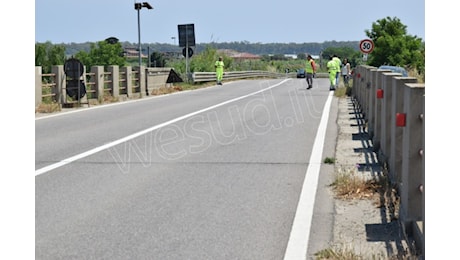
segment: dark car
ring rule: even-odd
[[[300,69],[298,70],[297,71],[297,78],[304,78],[306,77],[306,73],[304,69]]]
[[[392,72],[399,73],[404,77],[408,77],[408,73],[404,68],[397,66],[383,65],[378,68],[378,69],[387,70],[391,70]]]

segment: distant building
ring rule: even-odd
[[[295,54],[284,54],[284,57],[288,58],[297,59],[297,55]]]
[[[124,53],[123,51],[124,56],[129,58],[130,57],[132,58],[139,57],[139,53],[137,49],[138,48],[124,48]],[[141,58],[147,58],[147,55],[146,55],[142,53],[141,54]]]
[[[288,58],[296,59],[298,58],[296,54],[285,54],[284,56]],[[309,54],[311,55],[314,60],[315,60],[319,59],[319,55],[315,55]],[[306,56],[310,55],[307,53],[305,53]]]
[[[220,49],[222,50],[218,50],[217,53],[230,57],[237,61],[250,60],[259,60],[262,58],[258,55],[257,55],[245,52],[238,52],[234,50],[226,49]]]

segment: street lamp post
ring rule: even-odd
[[[143,9],[141,8],[145,7],[148,9],[153,9],[153,7],[147,2],[144,2],[140,3],[134,3],[134,7],[136,11],[137,9],[138,27],[138,48],[139,66],[139,71],[140,69],[142,64],[141,51],[141,45],[140,26],[140,9]]]

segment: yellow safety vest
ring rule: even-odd
[[[312,60],[307,60],[306,65],[305,71],[308,73],[312,73],[314,72],[312,64],[312,62],[315,62]]]
[[[223,70],[224,66],[224,62],[222,61],[216,61],[215,65],[216,69],[216,70],[220,71]]]

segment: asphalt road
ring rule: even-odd
[[[35,122],[35,203],[36,207],[35,222],[36,259],[284,259],[305,178],[325,105],[330,93],[327,79],[316,79],[313,89],[307,91],[305,79],[237,81],[203,89],[78,110],[53,116],[37,118]],[[328,244],[331,238],[332,220],[332,203],[323,197],[327,180],[320,176],[334,169],[322,164],[309,241],[309,255]],[[332,102],[331,116],[328,121],[323,156],[333,157],[336,134],[335,118],[336,102]]]

